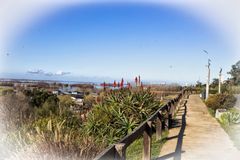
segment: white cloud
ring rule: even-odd
[[[43,74],[44,72],[44,71],[40,69],[37,69],[33,70],[28,70],[27,73],[34,74]]]
[[[71,73],[69,72],[57,71],[55,74],[56,75],[66,75]]]
[[[41,69],[36,69],[32,70],[28,70],[27,73],[31,74],[35,74],[49,76],[63,76],[69,74],[71,74],[71,72],[69,72],[57,71],[56,73],[50,72],[46,72]]]

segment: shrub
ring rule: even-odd
[[[236,99],[232,94],[228,94],[224,93],[225,94],[220,94],[210,95],[207,101],[206,102],[207,107],[208,107],[214,110],[215,112],[216,110],[217,109],[229,109],[233,107],[235,105]]]

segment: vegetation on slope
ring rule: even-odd
[[[6,127],[9,132],[9,139],[13,144],[17,144],[14,149],[17,150],[32,145],[36,146],[33,152],[42,155],[50,154],[65,159],[89,159],[94,157],[110,144],[114,143],[133,131],[139,124],[145,120],[160,107],[160,102],[156,100],[155,95],[148,90],[137,89],[137,90],[122,89],[102,93],[99,101],[94,103],[93,107],[86,120],[82,119],[80,114],[72,111],[70,108],[74,103],[70,97],[66,96],[56,96],[43,90],[24,91],[24,93],[12,93],[4,96],[4,109],[5,113]],[[89,105],[91,98],[87,97]]]

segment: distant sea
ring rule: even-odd
[[[30,79],[18,79],[4,78],[0,78],[0,81],[5,82],[16,81],[24,83],[25,82],[40,82],[51,83],[49,84],[54,83],[70,84],[99,84],[103,82],[91,82],[77,81],[73,81],[57,80],[46,80]]]

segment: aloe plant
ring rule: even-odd
[[[96,104],[93,108],[92,112],[89,114],[87,122],[85,124],[85,129],[89,135],[96,137],[101,140],[106,141],[109,143],[113,143],[117,141],[121,138],[133,131],[137,126],[145,120],[159,108],[160,102],[156,100],[156,96],[149,91],[151,90],[138,90],[134,91],[126,89],[120,89],[122,90],[117,90],[107,93],[101,102]]]
[[[239,124],[240,122],[240,113],[235,111],[231,111],[226,113],[225,113],[221,115],[220,120],[221,123],[227,126],[234,124]]]

